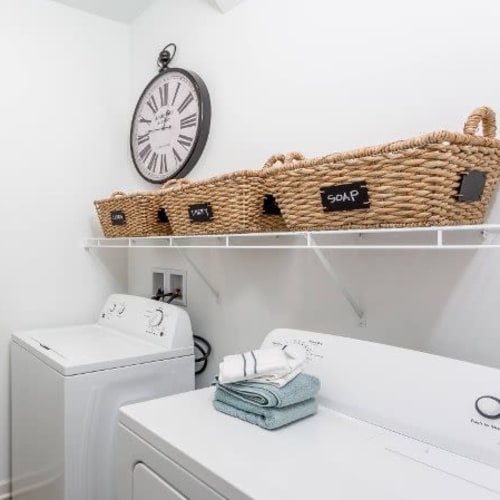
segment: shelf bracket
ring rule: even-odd
[[[310,234],[308,234],[307,241],[308,246],[312,249],[327,273],[334,282],[358,318],[359,322],[359,327],[366,327],[367,325],[365,314],[357,302],[347,288],[344,286],[337,273],[329,261],[328,261],[320,247],[315,244],[314,240]]]
[[[205,284],[214,296],[217,303],[220,303],[220,294],[218,290],[214,287],[200,269],[187,254],[186,252],[181,249],[177,248],[176,249],[182,257],[190,266],[198,276]],[[172,247],[175,248],[175,245]]]
[[[436,246],[439,248],[443,247],[443,234],[442,230],[438,229],[436,233]]]

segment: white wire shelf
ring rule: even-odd
[[[264,249],[343,249],[347,250],[408,249],[423,249],[427,250],[440,249],[489,249],[500,248],[500,224],[485,224],[481,225],[429,227],[369,229],[354,229],[330,231],[261,233],[190,236],[175,236],[108,238],[101,237],[84,239],[84,248],[116,248],[139,249],[149,248],[204,249],[249,249],[253,250]]]

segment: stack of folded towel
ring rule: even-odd
[[[284,349],[263,349],[237,355],[226,356],[220,366],[219,376],[217,380],[213,407],[222,412],[268,429],[275,429],[314,414],[317,410],[317,403],[315,399],[320,387],[320,382],[316,377],[302,373],[302,368],[305,358],[303,350],[294,345]]]

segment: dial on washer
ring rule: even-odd
[[[500,419],[500,399],[493,396],[485,395],[477,399],[475,403],[475,407],[478,413],[482,416],[489,419]]]
[[[155,327],[159,326],[162,322],[164,317],[163,311],[161,309],[157,309],[150,318],[149,320],[149,324],[151,327]]]

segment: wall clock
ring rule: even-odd
[[[210,97],[205,83],[196,73],[182,69],[168,67],[175,54],[176,48],[175,44],[169,44],[161,52],[158,58],[159,74],[149,82],[139,99],[135,109],[131,125],[130,138],[130,148],[135,167],[142,177],[151,183],[163,183],[167,180],[176,177],[183,177],[189,173],[201,156],[208,137],[211,115]]]

